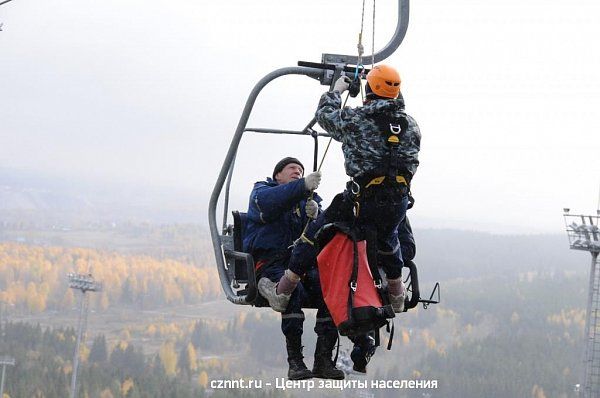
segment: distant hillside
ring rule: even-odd
[[[589,256],[584,253],[569,251],[567,237],[559,234],[547,235],[521,235],[509,236],[470,231],[422,229],[415,229],[417,244],[417,256],[415,260],[418,266],[421,281],[429,283],[460,278],[467,279],[490,275],[518,274],[531,271],[547,273],[564,271],[582,273],[589,272]],[[207,228],[196,224],[165,224],[125,222],[119,223],[88,224],[61,228],[52,227],[38,228],[17,224],[0,224],[0,241],[17,242],[45,246],[81,247],[117,251],[123,254],[144,254],[160,259],[173,258],[202,267],[213,267],[213,247]]]
[[[103,310],[113,307],[132,305],[141,308],[154,308],[166,305],[195,304],[220,297],[221,291],[215,267],[200,268],[171,259],[157,260],[147,256],[125,256],[114,253],[87,249],[33,246],[13,243],[0,243],[0,302],[14,306],[14,311],[26,313],[39,313],[48,309],[55,310],[69,310],[75,302],[73,290],[68,288],[66,275],[70,273],[86,274],[90,272],[105,285],[103,290],[92,298],[94,307]]]
[[[416,259],[422,280],[465,278],[476,278],[486,275],[516,274],[528,271],[551,272],[565,271],[588,272],[588,256],[569,250],[567,237],[559,234],[535,235],[521,235],[509,236],[470,231],[444,230],[435,230],[427,229],[414,231],[417,242],[417,255]]]
[[[0,168],[0,223],[20,223],[38,227],[51,225],[70,226],[94,222],[130,221],[171,222],[205,222],[202,216],[206,207],[199,194],[172,189],[106,181],[91,181],[47,175],[37,172]]]

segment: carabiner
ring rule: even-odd
[[[360,192],[360,186],[352,177],[351,179],[351,183],[352,183],[351,187],[351,191],[353,195],[354,193],[357,197]]]

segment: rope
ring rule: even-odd
[[[362,59],[364,52],[364,47],[362,43],[362,38],[364,29],[364,25],[365,7],[366,0],[363,0],[362,3],[361,24],[360,31],[358,39],[357,47],[358,51],[358,62],[356,66],[355,79],[359,77],[359,69],[361,69],[360,76],[361,78],[364,74],[365,67],[362,64]],[[374,64],[374,54],[375,18],[375,0],[373,0],[373,17],[372,50],[372,67]],[[322,158],[317,170],[320,171],[323,164],[333,138],[330,137]],[[345,107],[348,100],[350,96],[348,93],[344,102],[341,109]],[[363,90],[362,83],[360,89],[361,94],[361,98],[364,100]],[[313,192],[311,192],[310,199],[314,198],[313,197]]]
[[[355,73],[355,79],[359,77],[359,69],[361,69],[360,78],[364,75],[365,68],[362,64],[362,59],[364,52],[364,47],[362,43],[362,39],[364,28],[364,24],[365,6],[366,0],[362,0],[361,26],[357,44],[358,56],[358,60]],[[373,68],[374,62],[374,52],[375,18],[375,0],[373,0],[373,22],[372,45],[372,52],[371,59]],[[318,167],[316,171],[320,171],[331,144],[332,140],[331,136],[325,150]],[[299,240],[311,242],[305,235],[306,231],[311,220],[308,220],[299,239]],[[345,106],[350,96],[349,91],[341,108],[342,110]],[[360,86],[361,97],[364,102],[364,97],[362,83]],[[314,196],[314,191],[310,192],[309,200],[313,200]]]
[[[362,5],[361,26],[357,45],[358,53],[358,59],[357,66],[361,64],[362,64],[362,57],[364,53],[364,47],[362,43],[362,38],[363,32],[364,22],[365,4],[366,0],[363,0]]]
[[[318,166],[317,171],[320,171],[323,164],[326,156],[330,147],[332,141],[332,137],[331,136],[326,147],[324,153]],[[305,242],[310,243],[314,245],[305,235],[308,226],[312,220],[310,219],[309,219],[304,227],[303,231],[300,236],[299,240]],[[345,106],[350,96],[348,92],[347,95],[343,105],[341,109],[343,109]],[[311,191],[309,198],[309,200],[313,200],[314,196],[314,191]],[[298,240],[293,244],[295,245]]]
[[[362,4],[361,25],[357,46],[358,52],[358,58],[357,67],[362,66],[362,62],[364,51],[364,47],[362,43],[362,38],[363,36],[364,26],[365,4],[366,0],[363,0]],[[375,43],[375,35],[376,13],[376,0],[373,0],[372,25],[372,40],[371,69],[374,65]]]
[[[354,79],[363,78],[365,70],[363,63],[364,47],[362,43],[362,39],[364,30],[364,26],[365,6],[366,0],[363,0],[362,5],[361,22],[361,26],[358,38],[358,41],[357,45],[358,53],[356,69]],[[371,70],[374,66],[375,40],[375,30],[376,8],[376,0],[373,0],[372,27],[372,39]],[[361,98],[364,103],[364,97],[362,83],[360,89],[361,94]],[[361,69],[360,76],[359,75],[359,69]]]
[[[376,0],[373,0],[373,11],[372,30],[372,54],[371,59],[372,63],[371,64],[371,68],[375,67],[374,66],[375,41],[375,25],[376,5]]]

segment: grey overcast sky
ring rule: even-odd
[[[295,65],[298,60],[319,61],[322,52],[355,53],[362,0],[253,1],[129,0],[15,0],[0,7],[0,131],[0,167],[41,171],[56,175],[184,188],[205,195],[211,192],[248,94],[259,78],[278,68]],[[420,167],[412,187],[418,203],[410,215],[418,226],[459,226],[470,229],[559,232],[563,226],[561,215],[563,205],[584,212],[596,211],[600,178],[600,118],[600,54],[597,43],[600,33],[600,3],[596,0],[412,0],[408,33],[399,50],[385,62],[399,68],[408,112],[418,120],[423,135]],[[311,118],[323,87],[307,77],[287,77],[270,84],[258,100],[249,126],[301,129]],[[243,208],[252,182],[270,174],[275,161],[284,156],[299,156],[309,165],[312,156],[310,139],[252,136],[244,138],[236,170],[233,207]],[[340,147],[336,143],[325,160],[322,195],[328,198],[341,189],[345,180]],[[375,46],[378,50],[388,41],[395,26],[396,0],[378,0],[376,13]],[[365,44],[370,51],[372,1],[367,1]]]

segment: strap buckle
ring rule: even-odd
[[[390,132],[395,135],[399,135],[402,131],[402,127],[401,124],[394,124],[390,123],[389,125],[390,129]]]
[[[360,213],[360,201],[359,203],[356,199],[353,203],[353,213],[355,218],[358,218]]]

